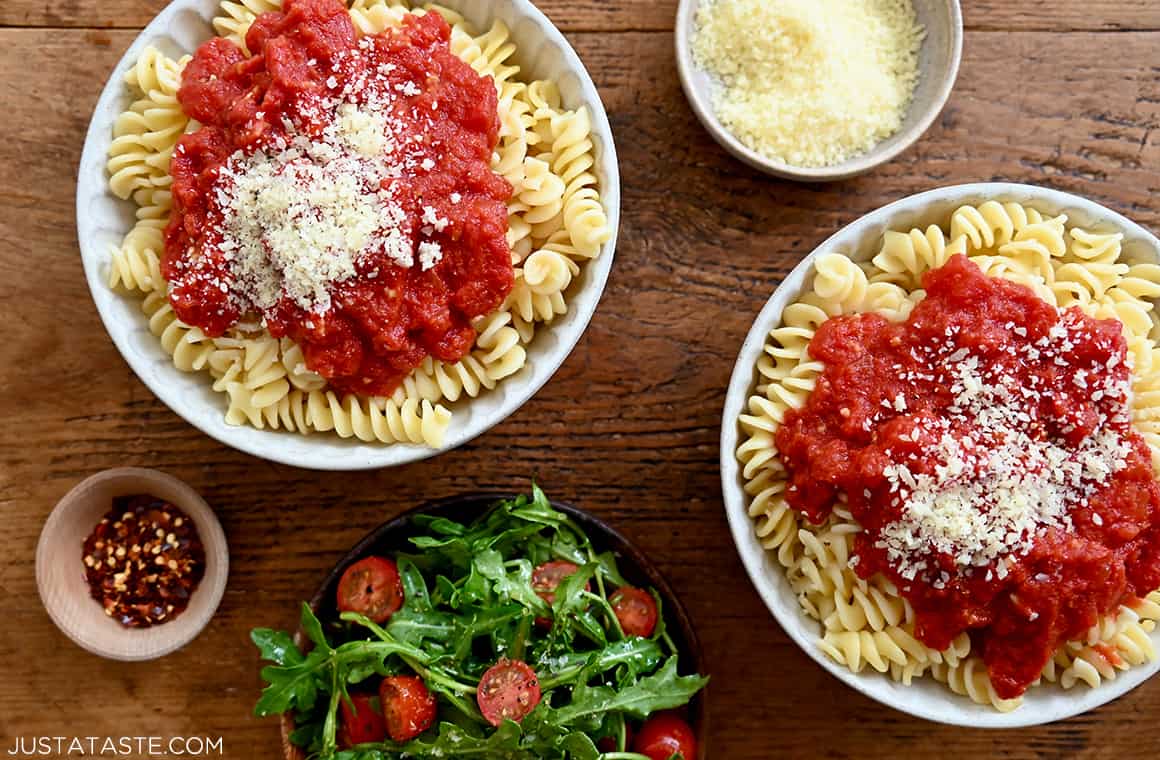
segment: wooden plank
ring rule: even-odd
[[[103,2],[88,0],[71,0],[61,3],[46,3],[39,0],[6,0],[0,7],[0,27],[56,27],[141,28],[168,4],[168,0],[110,0]],[[621,31],[671,29],[675,15],[676,0],[651,3],[634,0],[542,0],[536,4],[561,30],[572,32],[616,30]]]
[[[1005,2],[1001,0],[971,0],[963,3],[965,22],[968,29],[1006,31],[1097,31],[1160,30],[1160,6],[1154,3],[1125,0],[1074,0]],[[60,3],[51,3],[40,0],[6,0],[0,7],[0,27],[57,27],[142,28],[167,4],[169,0],[70,0]],[[678,0],[540,0],[536,4],[564,32],[611,31],[664,31],[673,29]]]
[[[1023,0],[1019,2],[999,0],[961,0],[965,28],[977,30],[1010,31],[1044,31],[1052,33],[1071,31],[1143,31],[1160,29],[1160,8],[1153,3],[1129,2],[1122,0],[1065,0],[1059,3],[1046,0]]]
[[[229,758],[274,757],[276,726],[248,717],[259,687],[258,664],[245,636],[254,625],[291,626],[295,608],[337,556],[370,528],[419,500],[474,489],[521,488],[533,474],[554,494],[611,519],[660,562],[696,618],[713,667],[713,757],[747,760],[776,756],[882,758],[935,756],[953,748],[967,756],[1114,758],[1138,755],[1150,740],[1138,717],[1160,711],[1160,679],[1102,709],[1059,725],[995,734],[926,724],[884,709],[830,678],[793,645],[771,619],[743,575],[721,513],[716,457],[722,391],[748,324],[783,274],[836,228],[893,199],[939,185],[987,178],[1036,182],[1087,195],[1155,228],[1160,228],[1157,59],[1160,32],[1110,35],[971,32],[960,83],[946,112],[919,147],[867,177],[836,185],[804,186],[767,179],[729,159],[698,126],[679,91],[668,33],[577,33],[573,38],[599,83],[616,128],[625,189],[623,239],[608,290],[585,339],[550,384],[516,415],[474,443],[430,461],[395,470],[349,474],[308,473],[235,453],[195,431],[158,403],[128,369],[105,336],[86,291],[76,250],[71,178],[97,91],[134,33],[127,31],[2,30],[0,48],[0,302],[8,306],[7,334],[0,344],[0,509],[0,662],[0,737],[47,735],[222,735]],[[39,529],[55,501],[85,474],[127,462],[162,468],[193,483],[218,510],[232,545],[231,587],[212,626],[184,651],[151,664],[123,665],[100,661],[69,644],[44,615],[35,590],[32,559]]]

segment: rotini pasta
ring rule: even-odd
[[[494,82],[498,95],[499,137],[491,167],[512,184],[507,235],[515,271],[515,286],[500,309],[476,320],[477,337],[473,350],[454,364],[428,358],[386,399],[337,394],[309,366],[301,348],[288,338],[276,339],[258,325],[236,326],[216,340],[179,321],[166,300],[167,285],[161,268],[171,207],[169,164],[179,137],[199,126],[184,113],[177,97],[188,56],[175,60],[150,46],[123,77],[135,100],[116,122],[107,167],[111,192],[137,205],[137,222],[118,247],[110,249],[107,280],[111,288],[141,294],[150,327],[181,371],[208,371],[215,389],[227,396],[226,422],[301,432],[326,432],[370,442],[440,445],[451,423],[451,411],[443,405],[476,397],[522,369],[537,328],[568,312],[567,296],[586,262],[598,256],[612,235],[595,171],[596,152],[587,108],[565,109],[557,86],[551,81],[520,81],[520,68],[513,63],[517,48],[508,28],[499,21],[478,35],[459,14],[438,6],[412,9],[399,0],[346,0],[357,33],[369,36],[400,25],[407,14],[440,13],[451,26],[451,50],[476,71]],[[211,25],[217,34],[246,50],[246,35],[258,15],[281,9],[281,0],[225,0]]]
[[[828,519],[814,525],[788,503],[789,476],[776,443],[789,410],[804,407],[826,366],[808,351],[818,328],[831,317],[872,312],[901,323],[925,294],[921,289],[924,273],[944,266],[955,254],[966,256],[987,274],[1023,284],[1060,309],[1075,306],[1094,317],[1121,322],[1131,366],[1131,414],[1133,425],[1150,447],[1154,466],[1160,473],[1160,351],[1156,344],[1156,298],[1160,297],[1160,265],[1125,261],[1122,234],[1069,227],[1065,216],[1048,217],[1021,204],[992,201],[954,211],[948,225],[886,232],[876,255],[862,265],[839,253],[820,254],[814,261],[812,286],[784,310],[780,321],[771,331],[756,365],[756,385],[739,420],[741,439],[737,452],[756,536],[783,569],[804,613],[818,622],[818,646],[825,655],[854,672],[872,669],[906,685],[924,674],[944,683],[953,692],[1000,711],[1016,710],[1022,699],[1001,699],[967,633],[961,633],[947,650],[932,650],[916,637],[914,610],[882,573],[863,578],[855,572],[854,540],[863,529],[846,508],[841,494]],[[1104,618],[1083,637],[1057,649],[1039,679],[1069,689],[1079,685],[1096,687],[1129,667],[1155,661],[1157,654],[1152,632],[1160,618],[1160,592],[1155,592]]]
[[[186,372],[199,371],[206,368],[215,348],[213,340],[209,338],[198,328],[188,326],[178,320],[164,294],[155,291],[148,294],[142,303],[142,309],[148,319],[148,328],[158,338],[164,350],[173,357],[174,363],[179,370]]]

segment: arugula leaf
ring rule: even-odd
[[[474,723],[478,728],[489,725],[487,720],[483,716],[479,709],[475,700],[436,684],[431,690],[442,695],[447,704],[454,708],[457,714],[469,723]],[[463,727],[465,721],[461,721],[456,724]]]
[[[624,577],[620,573],[615,555],[611,552],[604,552],[596,555],[597,562],[599,562],[601,575],[611,581],[614,586],[622,586],[629,585]]]
[[[507,573],[502,555],[496,550],[486,550],[476,555],[473,565],[480,575],[492,582],[492,589],[499,597],[519,602],[539,617],[548,617],[551,613],[549,606],[534,590],[531,583],[532,569],[530,562],[523,560],[517,560],[512,563],[515,567],[512,573]]]
[[[587,601],[583,592],[597,571],[597,564],[585,564],[572,574],[563,579],[557,587],[552,608],[554,618],[558,624],[571,614],[578,611]]]
[[[457,629],[452,615],[431,611],[420,611],[404,608],[395,613],[391,618],[386,630],[396,639],[419,647],[425,640],[446,641]]]
[[[358,673],[363,679],[371,672],[380,672],[389,656],[397,654],[425,660],[426,656],[422,651],[403,642],[396,641],[377,626],[373,627],[385,637],[382,641],[351,641],[332,650],[322,635],[321,626],[305,604],[303,619],[305,629],[307,621],[312,619],[322,643],[299,661],[284,665],[271,665],[262,669],[261,674],[267,685],[254,709],[255,715],[262,716],[281,713],[293,709],[308,713],[314,708],[320,689],[330,694],[334,703],[335,688],[343,689],[351,673]],[[370,623],[363,617],[360,622]]]
[[[648,590],[652,597],[656,606],[657,614],[657,621],[651,638],[654,640],[660,640],[668,636],[665,622],[663,601],[659,593],[654,588],[649,588]]]
[[[514,518],[540,524],[544,526],[557,527],[564,524],[568,519],[564,514],[553,508],[543,491],[533,484],[533,498],[531,503],[518,506],[510,510],[509,514]]]
[[[316,646],[328,651],[330,647],[323,632],[321,624],[307,603],[303,602],[301,608],[300,625],[306,633],[308,637]]]
[[[568,760],[597,760],[602,755],[592,739],[586,733],[575,731],[566,735],[558,745],[560,749],[567,753]]]
[[[455,521],[444,517],[420,514],[414,517],[411,523],[417,527],[425,528],[431,532],[446,536],[462,536],[467,533],[467,527],[461,523]]]
[[[321,717],[311,715],[307,713],[298,713],[295,717],[295,729],[289,736],[290,742],[312,753],[321,749],[322,739],[322,733],[324,721]]]
[[[360,748],[344,750],[332,755],[333,760],[391,760],[391,756],[383,750],[376,748]]]
[[[461,603],[466,604],[479,603],[487,603],[491,597],[489,585],[485,576],[480,573],[476,565],[472,562],[469,573],[460,590]]]
[[[385,659],[381,661],[377,659],[350,664],[347,669],[344,680],[346,684],[359,684],[375,675],[385,676],[396,674],[398,669],[387,666]]]
[[[478,553],[473,560],[472,567],[482,578],[493,581],[506,581],[506,574],[503,556],[497,551],[492,550]]]
[[[475,609],[468,614],[461,617],[457,623],[456,640],[464,638],[469,640],[489,634],[507,624],[516,621],[525,616],[525,608],[519,604],[509,604],[501,606]]]
[[[564,728],[554,721],[551,709],[542,704],[523,720],[521,727],[525,738],[521,746],[534,752],[536,758],[551,758],[555,760],[595,760],[604,757],[596,747],[594,738],[585,731],[578,728]],[[624,760],[646,760],[645,756],[634,754],[615,754],[608,756]],[[592,729],[595,734],[595,725]]]
[[[465,536],[447,536],[443,537],[427,536],[416,536],[409,539],[410,543],[423,552],[417,555],[400,555],[397,559],[404,556],[416,562],[419,566],[427,568],[441,566],[449,566],[457,571],[461,571],[470,566],[472,555],[472,547]]]
[[[606,686],[592,687],[582,684],[573,689],[571,703],[552,710],[552,718],[555,725],[566,726],[588,717],[602,715],[613,712],[621,712],[633,718],[643,719],[653,712],[682,706],[707,684],[709,678],[698,676],[678,676],[677,671],[677,659],[674,655],[653,675],[642,678],[634,684],[618,691]]]
[[[432,739],[417,739],[398,747],[402,754],[408,757],[423,758],[457,758],[466,757],[493,758],[497,760],[532,760],[535,756],[521,748],[522,731],[519,725],[511,721],[506,721],[487,737],[477,736],[454,724],[445,722],[440,724],[438,735]]]
[[[663,657],[657,642],[635,637],[611,644],[603,650],[593,655],[580,673],[578,680],[584,683],[614,668],[625,667],[633,673],[639,675],[651,673],[661,664]]]
[[[593,653],[574,653],[549,659],[541,664],[545,669],[540,678],[541,688],[547,690],[573,683],[586,683],[595,677],[620,666],[627,666],[636,674],[653,673],[664,658],[657,642],[639,637],[634,637],[610,644],[606,647]]]
[[[405,606],[414,610],[427,611],[432,608],[427,586],[421,572],[412,561],[406,558],[400,558],[396,564],[404,591]]]
[[[581,634],[591,642],[598,646],[603,646],[607,643],[608,638],[604,628],[594,614],[589,610],[584,610],[573,614],[572,621],[577,632]]]
[[[261,671],[261,677],[266,681],[267,685],[254,709],[254,714],[259,717],[282,713],[294,708],[308,713],[314,706],[320,686],[319,678],[330,659],[330,651],[314,650],[299,662],[289,665],[266,666]]]
[[[445,604],[453,609],[458,609],[460,606],[460,593],[453,581],[443,575],[438,575],[435,580],[435,588],[432,600],[433,605]]]
[[[543,525],[536,523],[529,523],[524,525],[506,530],[498,534],[481,537],[473,544],[474,551],[478,552],[488,550],[494,550],[503,553],[510,553],[514,546],[522,544],[540,533],[543,529]]]
[[[278,665],[293,665],[301,663],[304,657],[295,644],[291,635],[285,632],[266,628],[257,628],[252,630],[250,636],[251,640],[258,648],[262,659],[273,662]]]

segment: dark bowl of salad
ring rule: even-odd
[[[338,563],[303,609],[297,634],[256,628],[251,635],[267,665],[261,672],[266,685],[254,714],[281,716],[286,760],[383,760],[462,757],[513,760],[705,760],[708,723],[704,657],[689,617],[657,568],[623,536],[592,515],[548,498],[536,486],[530,495],[473,494],[426,503],[382,525],[362,540]]]

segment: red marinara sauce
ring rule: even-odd
[[[969,631],[975,651],[981,651],[998,696],[1011,699],[1026,691],[1061,644],[1081,636],[1105,614],[1160,587],[1160,494],[1145,441],[1130,426],[1127,347],[1118,321],[1092,319],[1075,308],[1060,312],[1023,286],[985,275],[961,254],[923,277],[926,296],[902,324],[871,314],[833,318],[819,326],[808,354],[825,366],[804,408],[789,411],[775,441],[789,474],[788,503],[815,524],[825,521],[840,496],[863,529],[855,540],[855,569],[863,578],[881,572],[894,583],[916,612],[916,637],[934,649],[944,649],[962,632]]]
[[[511,185],[489,168],[498,133],[497,94],[492,80],[481,76],[449,50],[450,28],[438,13],[407,17],[400,28],[360,39],[343,4],[337,0],[286,0],[282,11],[259,15],[245,38],[251,56],[226,39],[216,38],[202,45],[186,67],[178,97],[185,112],[203,126],[180,140],[172,161],[174,213],[167,231],[162,271],[170,284],[170,300],[179,318],[215,337],[245,318],[259,318],[275,337],[290,336],[302,346],[308,365],[341,391],[386,395],[428,355],[451,363],[470,351],[476,337],[470,321],[499,307],[513,286],[513,269],[506,235]],[[385,176],[360,189],[369,198],[387,194],[404,220],[384,218],[378,233],[388,230],[414,255],[414,264],[403,267],[387,248],[361,250],[345,278],[326,283],[325,308],[307,308],[284,292],[260,306],[243,291],[233,244],[227,243],[228,197],[247,158],[261,152],[273,154],[298,138],[323,139],[343,104],[364,105],[377,102],[394,154]],[[421,241],[435,246],[442,256],[432,266],[420,265]],[[294,223],[310,225],[313,207],[299,214]],[[293,171],[318,170],[300,158]]]

